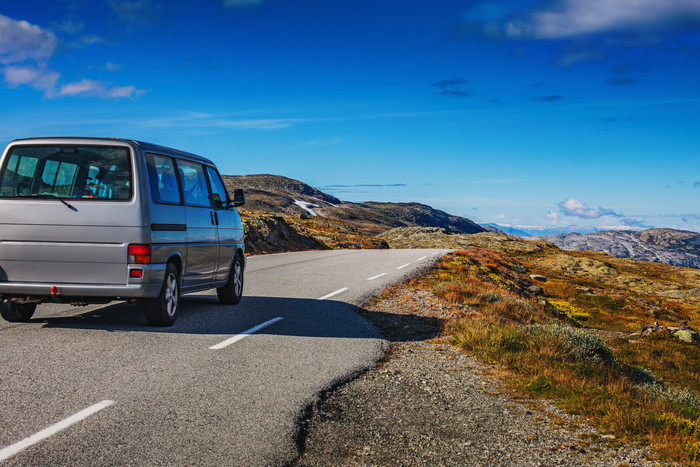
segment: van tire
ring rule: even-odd
[[[233,305],[238,304],[242,299],[244,276],[244,272],[243,261],[240,255],[236,254],[233,261],[227,282],[224,286],[217,288],[217,294],[219,301],[219,303]]]
[[[155,326],[171,326],[176,320],[180,305],[180,282],[178,269],[172,263],[168,263],[166,268],[164,281],[159,296],[145,302],[145,315],[149,324]]]
[[[25,303],[21,304],[14,302],[4,302],[0,304],[0,314],[6,321],[13,322],[28,322],[35,312],[37,305],[36,303]]]

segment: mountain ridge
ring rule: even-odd
[[[420,243],[426,245],[432,240],[443,245],[453,242],[456,248],[465,240],[459,236],[489,231],[494,231],[536,240],[545,240],[564,250],[575,251],[601,251],[611,256],[663,263],[674,266],[700,268],[700,233],[670,229],[624,230],[604,230],[585,233],[569,232],[552,235],[528,235],[530,231],[519,231],[496,224],[481,226],[466,218],[452,215],[417,202],[399,203],[369,201],[360,203],[343,201],[301,181],[279,175],[255,174],[222,177],[230,193],[236,188],[246,189],[247,203],[240,212],[249,232],[250,251],[263,252],[326,248],[387,248],[392,242],[407,245],[420,237]],[[395,239],[397,235],[404,239],[399,242]]]
[[[342,201],[300,181],[283,176],[267,174],[224,176],[224,181],[230,192],[235,188],[242,188],[246,190],[247,202],[245,209],[254,212],[294,215],[301,216],[317,215],[350,223],[366,235],[374,235],[398,227],[439,227],[450,233],[474,233],[486,231],[485,229],[467,218],[452,215],[424,204],[414,202],[408,203],[377,202],[371,201],[360,203]]]
[[[585,251],[601,251],[616,257],[664,263],[674,266],[700,268],[700,233],[679,230],[654,228],[640,231],[628,230],[612,230],[595,232],[586,234],[571,233],[552,235],[533,236],[529,238],[545,240],[564,250]]]

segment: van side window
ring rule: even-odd
[[[147,154],[150,184],[152,197],[155,203],[180,204],[181,200],[173,159],[171,157],[152,154]]]
[[[215,207],[216,208],[220,209],[224,207],[224,203],[227,203],[229,199],[227,191],[217,171],[211,167],[206,166],[206,170],[212,191],[213,199]]]
[[[205,177],[204,170],[201,164],[178,159],[177,165],[181,183],[182,183],[184,199],[186,205],[206,207],[211,207],[211,203],[209,197],[209,191]]]

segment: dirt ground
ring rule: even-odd
[[[293,466],[458,465],[658,465],[650,448],[621,444],[613,437],[586,425],[585,420],[566,414],[547,401],[523,399],[507,390],[502,379],[504,372],[460,352],[440,336],[440,320],[458,316],[464,312],[443,304],[428,292],[412,290],[405,286],[396,286],[388,297],[372,302],[358,312],[373,323],[391,343],[391,350],[377,366],[326,395],[303,422],[298,442],[302,453]]]

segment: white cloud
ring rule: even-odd
[[[172,117],[153,119],[144,122],[143,125],[149,127],[166,127],[170,128],[175,127],[200,128],[215,129],[213,128],[236,129],[247,129],[272,130],[289,128],[299,124],[318,120],[316,119],[305,119],[301,118],[279,119],[258,118],[254,119],[233,119],[227,116],[210,114],[199,112],[189,112],[183,115]]]
[[[110,98],[114,99],[121,98],[135,98],[145,93],[146,91],[138,90],[133,86],[119,86],[113,87],[105,83],[88,79],[83,79],[77,82],[62,85],[55,95],[57,97],[73,96],[80,97],[91,97]]]
[[[561,202],[558,205],[562,213],[567,216],[577,217],[585,219],[596,219],[605,216],[622,217],[621,214],[616,213],[612,210],[600,207],[596,210],[592,209],[584,203],[572,198]]]
[[[57,44],[57,40],[54,34],[26,21],[17,21],[0,14],[0,63],[7,64],[20,63],[29,60],[37,62],[42,62],[48,59],[53,53]]]
[[[29,66],[9,66],[0,70],[3,76],[3,80],[9,87],[16,87],[22,85],[28,85],[36,89],[50,94],[55,87],[60,75],[59,73],[41,68]]]
[[[545,217],[547,218],[556,220],[560,218],[559,217],[557,213],[552,211],[549,211],[546,215]]]
[[[59,85],[60,73],[47,68],[46,63],[52,56],[56,48],[57,40],[54,34],[26,21],[19,21],[0,15],[0,64],[5,66],[0,69],[0,74],[4,83],[11,88],[22,86],[29,86],[44,93],[46,98],[67,97],[96,97],[112,99],[127,98],[136,98],[146,92],[133,86],[112,86],[103,82],[85,79],[72,83]],[[108,67],[115,65],[108,63]]]
[[[510,21],[505,26],[506,35],[513,37],[530,37],[552,39],[629,29],[645,29],[651,27],[659,27],[669,24],[681,24],[693,19],[700,22],[700,2],[696,0],[560,0],[556,7],[550,9],[536,11],[522,19]]]
[[[261,4],[264,0],[222,0],[222,4],[227,8],[233,7],[240,8],[245,8],[256,5]]]

